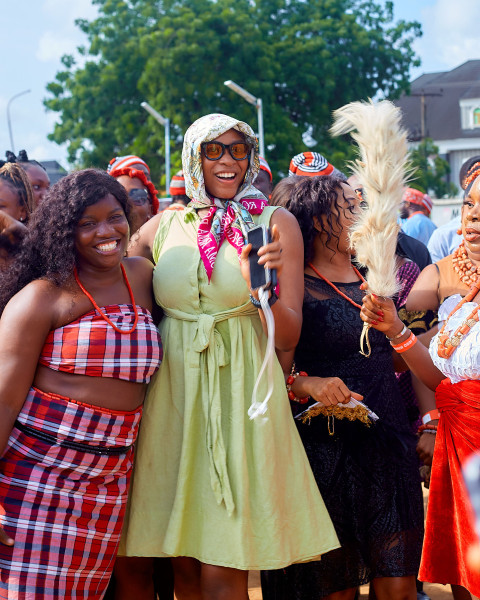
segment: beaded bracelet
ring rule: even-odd
[[[437,431],[438,430],[435,430],[427,429],[423,431],[420,433],[425,433],[432,434],[436,435]]]
[[[306,403],[309,399],[309,397],[298,398],[295,394],[291,388],[295,380],[298,376],[302,376],[307,377],[308,375],[305,371],[295,372],[295,363],[293,363],[290,375],[286,378],[286,387],[288,395],[289,400],[298,402],[302,404]]]
[[[390,338],[391,337],[386,336],[387,338],[390,342],[394,340],[399,338],[405,334],[408,329],[406,325],[404,323],[402,330],[396,335]]]
[[[437,430],[437,425],[432,423],[426,423],[428,424],[423,424],[420,426],[419,427],[417,431],[418,433],[429,432],[436,432]]]
[[[398,353],[402,353],[414,346],[417,341],[417,338],[413,332],[411,332],[409,336],[405,341],[401,343],[396,345],[391,343],[392,348]]]

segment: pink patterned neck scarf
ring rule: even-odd
[[[219,247],[225,239],[235,248],[239,257],[245,243],[247,231],[255,225],[251,216],[261,214],[268,202],[261,192],[251,184],[258,173],[260,166],[258,155],[258,142],[250,126],[229,116],[218,114],[211,114],[201,118],[192,124],[185,134],[182,156],[186,193],[191,199],[190,205],[196,209],[209,208],[208,214],[201,220],[198,231],[197,240],[201,258],[210,282]],[[212,141],[230,129],[234,129],[241,132],[253,147],[244,181],[233,199],[225,201],[210,197],[205,190],[201,157],[201,144],[206,141]]]
[[[202,261],[207,272],[208,280],[210,281],[219,247],[225,238],[235,248],[239,257],[245,243],[247,230],[254,226],[251,215],[261,214],[267,203],[265,198],[240,199],[240,202],[230,201],[225,202],[225,207],[219,208],[215,203],[211,207],[207,215],[202,219],[198,229],[197,239]]]

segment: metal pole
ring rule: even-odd
[[[249,103],[254,105],[257,110],[258,126],[259,148],[260,155],[265,158],[264,136],[263,117],[263,104],[261,98],[257,98],[240,86],[231,80],[228,80],[223,83]]]
[[[166,185],[166,189],[167,191],[170,181],[170,119],[164,117],[157,112],[157,111],[145,101],[140,104],[142,108],[143,108],[161,124],[165,127],[165,163]]]
[[[165,117],[165,160],[166,166],[165,164],[166,180],[166,193],[169,188],[171,178],[170,173],[170,119]]]
[[[265,158],[264,136],[263,119],[263,106],[262,99],[258,97],[256,106],[257,106],[258,119],[259,139],[259,151],[261,156]]]
[[[6,111],[7,113],[7,121],[9,132],[11,148],[11,152],[15,153],[13,137],[11,122],[10,115],[10,106],[14,99],[18,98],[18,97],[30,92],[32,91],[29,89],[24,91],[23,91],[11,97],[8,102]]]

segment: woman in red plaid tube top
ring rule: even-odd
[[[146,385],[160,364],[161,350],[159,335],[150,313],[152,264],[141,258],[124,258],[129,232],[129,206],[125,189],[108,174],[91,169],[71,174],[53,186],[35,213],[14,264],[0,275],[0,364],[0,567],[0,599],[28,600],[67,598],[102,599],[109,580],[119,540],[132,465],[133,451]]]

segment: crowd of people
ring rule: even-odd
[[[50,187],[47,171],[23,151],[0,162],[0,548],[0,598],[24,600],[42,599],[183,600],[248,600],[248,571],[261,571],[263,600],[354,600],[361,585],[371,583],[370,597],[385,600],[426,598],[421,582],[450,584],[455,600],[480,596],[480,575],[466,557],[475,540],[472,511],[461,475],[462,463],[480,446],[477,345],[480,291],[480,156],[467,160],[460,174],[464,198],[460,222],[437,230],[429,217],[433,200],[415,188],[405,188],[396,250],[398,293],[392,300],[372,295],[353,253],[348,232],[369,200],[361,181],[338,170],[321,154],[306,151],[291,158],[288,176],[277,183],[249,125],[225,114],[211,114],[194,121],[184,136],[181,170],[171,178],[169,203],[160,201],[146,161],[132,155],[113,157],[107,168],[74,171]],[[260,267],[276,271],[277,281],[263,289],[251,285],[256,250]],[[359,341],[364,321],[371,327],[371,356],[359,354]],[[271,235],[254,251],[247,235],[262,225]],[[431,489],[425,531],[421,479]],[[433,263],[426,245],[435,237]]]

